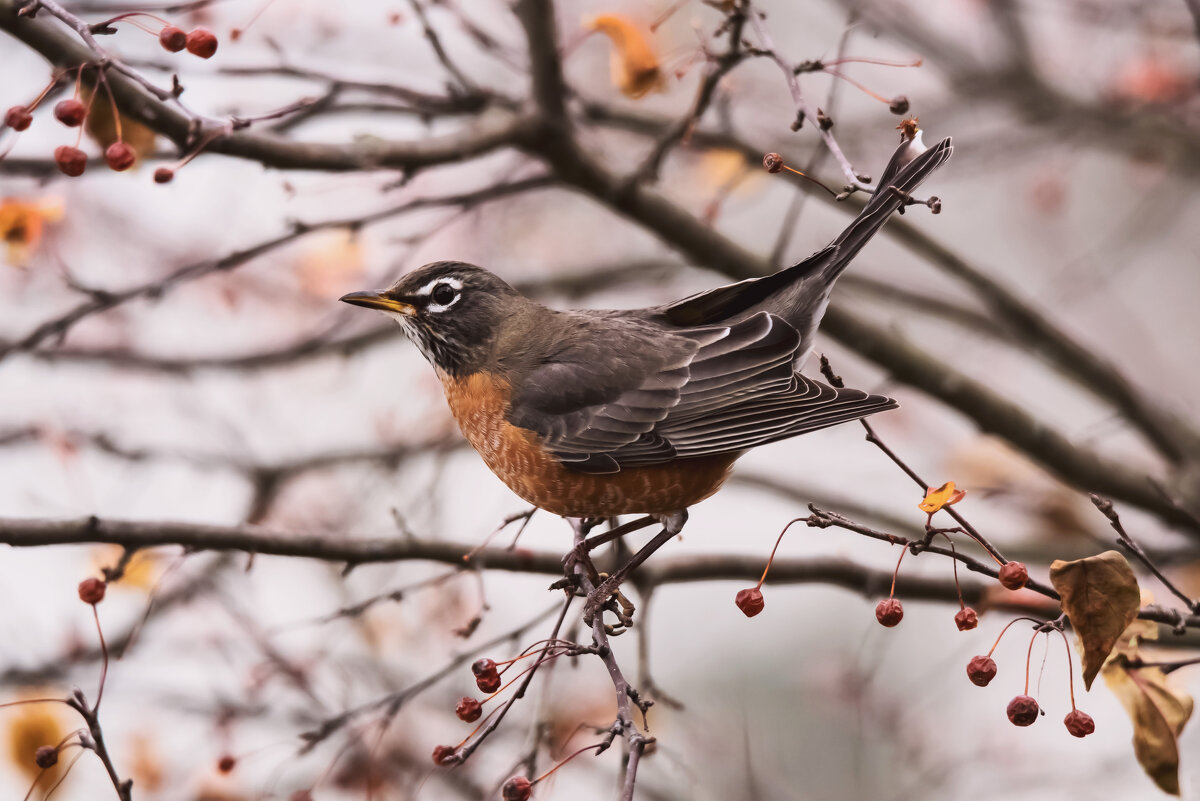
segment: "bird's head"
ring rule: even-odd
[[[433,366],[453,376],[460,376],[476,371],[489,357],[501,323],[523,297],[504,281],[487,270],[463,262],[443,261],[425,265],[407,274],[385,290],[350,293],[339,299],[344,302],[381,311],[395,318]]]

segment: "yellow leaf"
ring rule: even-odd
[[[663,88],[664,80],[659,61],[646,31],[626,17],[613,14],[597,16],[589,23],[588,28],[606,35],[611,39],[615,48],[611,59],[612,79],[624,94],[632,98],[639,98],[653,90]]]
[[[311,296],[323,299],[348,291],[364,274],[365,260],[360,239],[351,232],[338,230],[323,237],[301,257],[295,268],[296,275],[302,290]]]
[[[1137,617],[1141,596],[1136,578],[1126,559],[1118,552],[1111,550],[1094,556],[1072,561],[1055,560],[1050,567],[1050,581],[1061,596],[1062,607],[1076,632],[1085,687],[1089,689],[1105,661],[1122,635]]]
[[[1178,739],[1193,710],[1193,699],[1184,692],[1169,686],[1166,675],[1157,667],[1134,667],[1141,658],[1138,648],[1139,641],[1153,631],[1155,637],[1158,629],[1151,622],[1137,620],[1120,636],[1118,646],[1102,670],[1106,683],[1122,703],[1130,717],[1134,728],[1133,742],[1135,755],[1147,774],[1164,792],[1180,795],[1178,771],[1180,758]]]
[[[937,488],[928,488],[926,496],[919,506],[922,511],[932,514],[947,506],[955,504],[961,500],[966,494],[966,490],[957,490],[954,482],[950,481]]]
[[[148,550],[138,550],[131,557],[118,583],[122,586],[148,591],[153,588],[161,573],[160,559],[156,552]],[[121,557],[124,549],[119,546],[101,546],[93,552],[92,563],[98,573],[103,568],[110,568],[116,565]]]
[[[24,704],[4,711],[8,744],[8,754],[11,762],[31,783],[43,774],[35,761],[36,750],[42,746],[56,746],[67,736],[66,706],[53,702]],[[61,773],[62,762],[47,771],[52,776],[42,779],[43,787],[51,786]],[[21,699],[53,697],[54,691],[47,690],[43,692],[30,692]]]

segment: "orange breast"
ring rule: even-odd
[[[475,374],[462,379],[441,378],[449,406],[467,440],[478,451],[490,469],[518,495],[530,503],[553,514],[572,517],[604,517],[622,514],[665,514],[683,510],[715,493],[728,476],[737,453],[679,461],[659,466],[632,468],[613,474],[594,475],[572,471],[544,452],[534,432],[511,425],[506,419],[510,395],[508,384],[493,376]]]

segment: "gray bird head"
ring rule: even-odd
[[[339,300],[350,304],[379,310],[395,318],[432,365],[453,376],[461,376],[477,371],[491,359],[493,346],[501,324],[509,314],[522,306],[525,299],[508,284],[487,270],[463,262],[443,261],[428,264],[407,274],[386,290],[349,293]]]

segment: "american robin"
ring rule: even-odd
[[[599,587],[588,605],[594,610],[633,568],[682,529],[688,507],[714,494],[726,479],[735,460],[751,448],[898,407],[893,399],[852,389],[835,389],[796,371],[808,353],[835,280],[872,235],[953,152],[949,138],[926,150],[918,135],[898,148],[864,210],[831,244],[798,264],[773,274],[713,289],[670,304],[635,310],[552,310],[523,295],[486,269],[455,261],[434,262],[411,272],[384,291],[347,293],[341,301],[381,311],[395,318],[436,370],[451,410],[465,436],[492,471],[518,495],[538,508],[566,517],[606,518],[635,513],[647,516],[601,536],[605,540],[658,520],[664,529]]]

